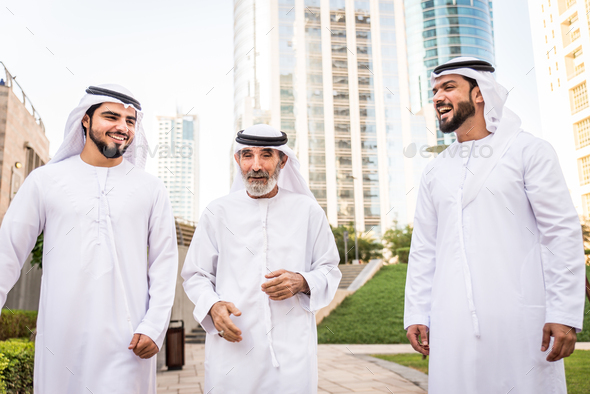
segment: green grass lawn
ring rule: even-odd
[[[383,344],[408,343],[403,326],[404,294],[407,264],[383,266],[371,280],[349,297],[318,325],[318,340],[320,344]]]
[[[352,295],[348,297],[327,317],[318,326],[318,343],[323,344],[387,344],[408,343],[403,326],[404,294],[407,264],[385,266],[369,281]],[[578,342],[590,342],[590,304],[586,298],[584,324],[585,330],[578,334]],[[590,266],[586,266],[587,273],[590,278]]]
[[[590,351],[580,350],[576,350],[571,356],[565,359],[566,378],[569,394],[585,394],[590,393],[590,380],[588,377],[588,371],[590,371]],[[415,369],[427,374],[428,372],[428,359],[422,359],[422,355],[416,354],[375,355],[374,357],[389,361]]]

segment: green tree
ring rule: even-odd
[[[43,244],[44,236],[42,232],[38,237],[34,247],[33,248],[31,254],[32,254],[31,265],[33,266],[37,266],[38,269],[42,268],[43,246]]]
[[[406,261],[401,261],[406,259],[409,251],[413,229],[413,227],[409,224],[402,228],[399,226],[397,221],[394,221],[393,226],[385,232],[383,239],[384,247],[390,251],[392,256],[399,255],[400,262],[408,262]]]
[[[345,264],[345,253],[348,253],[348,260],[350,264],[355,257],[354,242],[354,230],[352,225],[346,226],[341,225],[337,227],[331,227],[333,233],[335,238],[340,258],[340,264]],[[382,253],[383,245],[374,239],[370,234],[364,233],[357,233],[357,240],[359,251],[359,259],[365,263],[367,263],[372,259],[382,258]],[[348,231],[347,250],[344,247],[344,231]]]

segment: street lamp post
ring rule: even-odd
[[[345,264],[348,264],[348,257],[347,252],[348,254],[348,247],[347,249],[348,243],[348,235],[349,235],[347,231],[344,231],[343,234],[344,245],[345,257]]]
[[[351,175],[346,176],[353,179],[353,221],[355,240],[354,238],[355,244],[355,259],[358,264],[359,261],[358,240],[356,224],[356,200],[354,197],[354,182],[357,178],[356,177]]]

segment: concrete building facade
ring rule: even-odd
[[[590,72],[585,67],[585,60],[590,50],[590,37],[589,30],[590,0],[550,0],[534,1],[530,0],[529,7],[537,82],[543,137],[551,143],[556,151],[574,203],[579,214],[589,217],[590,213],[590,101],[588,96],[587,87]]]
[[[0,222],[4,216],[9,205],[27,175],[33,170],[49,161],[49,141],[46,136],[42,120],[29,99],[1,61],[0,63]]]

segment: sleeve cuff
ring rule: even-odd
[[[133,334],[140,334],[148,336],[157,346],[159,351],[161,349],[166,335],[166,329],[161,333],[157,330],[150,326],[146,322],[142,322],[137,328]]]
[[[545,324],[550,323],[555,323],[564,325],[575,328],[576,332],[577,333],[581,332],[583,327],[583,321],[578,318],[575,318],[571,316],[562,315],[558,314],[554,314],[548,313],[545,320]]]
[[[430,328],[430,320],[429,316],[425,315],[409,315],[411,316],[404,317],[404,329],[407,330],[409,326],[416,325],[424,325]]]
[[[213,305],[222,300],[215,294],[203,298],[202,302],[200,302],[195,307],[193,315],[203,328],[208,334],[217,334],[218,332],[213,322],[211,317],[208,313]]]
[[[313,288],[314,289],[313,279],[309,272],[300,272],[296,271],[296,273],[302,275],[306,282],[310,290],[309,295],[305,293],[301,292],[296,295],[299,300],[300,304],[302,308],[309,312],[313,313],[316,311],[312,308],[313,304],[314,294]]]

